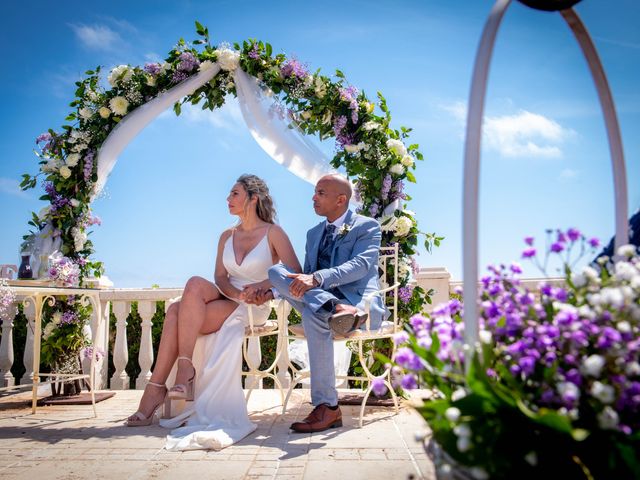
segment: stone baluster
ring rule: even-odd
[[[14,361],[13,338],[13,321],[17,310],[15,304],[12,304],[8,309],[7,313],[3,315],[0,319],[2,322],[2,337],[0,341],[0,386],[3,387],[15,386],[15,380],[10,371]]]
[[[125,369],[128,362],[128,349],[126,328],[127,324],[126,320],[130,310],[130,303],[123,301],[114,301],[112,306],[114,314],[116,318],[116,336],[113,355],[113,360],[115,371],[111,378],[110,387],[113,390],[126,390],[130,388],[130,379]]]
[[[260,337],[249,337],[244,339],[247,343],[248,341],[246,359],[247,364],[251,370],[258,370],[262,359],[260,340]],[[263,382],[262,378],[255,376],[247,376],[245,382],[245,389],[259,389],[263,388]]]
[[[141,327],[141,336],[139,356],[139,364],[141,372],[136,381],[136,389],[140,390],[144,389],[151,376],[151,369],[154,358],[152,340],[152,318],[156,310],[156,301],[139,301],[138,306],[138,312],[142,320]]]
[[[102,321],[101,331],[98,331],[99,320],[97,315],[94,313],[91,318],[92,343],[98,352],[104,353],[104,357],[96,363],[96,369],[95,386],[96,390],[104,389],[108,381],[108,362],[109,340],[110,301],[100,301]],[[87,359],[89,365],[91,359]]]
[[[34,370],[33,359],[34,337],[35,323],[35,307],[33,300],[29,300],[27,304],[23,306],[23,311],[27,319],[26,339],[23,357],[23,363],[25,368],[25,372],[20,380],[20,384],[28,384],[33,382],[33,374]]]

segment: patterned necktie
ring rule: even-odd
[[[321,247],[321,251],[323,251],[329,247],[333,242],[333,235],[336,229],[335,225],[331,224],[327,224],[325,228],[325,232],[322,243]]]

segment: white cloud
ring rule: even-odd
[[[19,181],[11,178],[0,177],[0,192],[8,195],[15,196],[21,198],[30,198],[28,194],[20,188]]]
[[[563,154],[561,144],[576,133],[572,130],[564,127],[557,122],[543,115],[520,109],[517,114],[497,116],[485,116],[483,126],[483,141],[487,147],[498,152],[505,157],[528,157],[561,158]],[[447,112],[459,123],[464,125],[466,121],[467,107],[465,102],[459,100],[454,102],[439,105],[441,109]]]
[[[71,24],[70,26],[79,39],[88,49],[112,51],[117,45],[123,44],[123,41],[119,33],[113,30],[109,27],[105,25],[94,25],[92,26],[79,24]]]

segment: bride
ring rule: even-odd
[[[242,352],[241,348],[250,308],[255,326],[267,321],[270,311],[267,302],[274,297],[266,270],[275,263],[281,262],[300,273],[301,268],[290,241],[283,229],[274,224],[275,210],[266,183],[255,175],[242,175],[233,186],[227,200],[230,213],[239,217],[238,224],[222,233],[218,246],[215,270],[215,284],[201,277],[192,277],[187,283],[180,301],[172,304],[166,314],[155,367],[141,399],[137,412],[130,416],[125,423],[129,426],[150,425],[156,411],[165,401],[170,405],[171,399],[182,399],[193,402],[177,417],[161,420],[161,426],[175,428],[167,438],[166,448],[170,450],[219,449],[231,445],[255,430],[256,426],[249,421],[241,381]],[[167,390],[165,383],[177,359],[177,370],[174,386]]]

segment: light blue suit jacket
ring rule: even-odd
[[[322,280],[321,288],[328,290],[337,288],[352,305],[364,308],[363,296],[379,290],[378,259],[381,240],[381,232],[379,223],[375,220],[368,217],[356,214],[349,210],[335,240],[332,252],[331,263],[331,268],[317,270],[318,253],[326,223],[324,221],[308,231],[305,253],[304,273],[313,273],[317,271]],[[372,328],[378,328],[388,314],[383,305],[381,297],[377,295],[371,305],[370,314]]]

